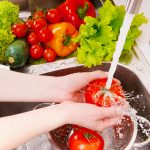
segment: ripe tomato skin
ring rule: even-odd
[[[69,150],[103,150],[104,148],[104,141],[102,137],[96,132],[85,128],[81,128],[78,130],[74,131],[74,132],[69,139]]]
[[[27,27],[28,30],[32,30],[32,26],[33,20],[29,19],[28,19],[25,23]]]
[[[27,42],[31,45],[34,45],[39,43],[39,40],[37,34],[35,32],[31,32],[31,34],[30,32],[27,38]]]
[[[31,58],[36,59],[38,59],[42,57],[43,55],[44,50],[42,46],[38,44],[34,44],[36,45],[31,46],[29,52],[30,50],[30,54]]]
[[[57,9],[49,9],[48,11],[47,9],[46,18],[49,23],[59,23],[61,20],[61,16],[58,11]]]
[[[45,27],[46,27],[47,23],[45,19],[43,18],[37,18],[39,19],[34,20],[32,24],[32,28],[34,31],[38,31]]]
[[[44,50],[43,57],[47,62],[52,62],[56,60],[56,53],[53,49],[49,48],[47,48]]]
[[[93,81],[90,83],[89,84],[86,89],[85,96],[86,102],[89,103],[94,104],[98,106],[104,106],[108,107],[114,104],[120,104],[123,102],[121,101],[125,99],[125,98],[123,90],[120,84],[116,83],[118,82],[114,80],[113,79],[112,86],[109,90],[105,89],[106,84],[107,80],[107,78],[102,78],[104,79],[97,79]],[[114,97],[113,95],[114,100],[112,103],[112,98],[111,98],[108,96],[104,96],[107,92],[111,94],[111,93],[117,95],[117,97]]]
[[[17,23],[12,26],[12,33],[15,34],[16,37],[20,38],[25,37],[27,32],[27,28],[25,24],[26,23],[21,22],[23,23]]]
[[[38,38],[40,41],[41,42],[49,42],[50,41],[52,37],[52,33],[50,31],[46,26],[45,28],[43,28],[37,32]]]
[[[37,10],[33,13],[32,17],[33,19],[44,18],[45,16],[45,14],[43,10]]]

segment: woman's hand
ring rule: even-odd
[[[68,75],[60,77],[59,76],[59,80],[57,80],[57,86],[55,88],[56,90],[54,92],[56,100],[60,102],[68,100],[75,101],[81,101],[83,97],[83,93],[82,88],[84,88],[89,82],[98,78],[103,78],[107,77],[107,73],[106,73],[102,71],[96,71],[92,72],[76,73]]]
[[[104,130],[104,129],[114,125],[120,123],[122,118],[124,114],[121,107],[99,107],[95,105],[91,104],[81,103],[74,103],[72,102],[68,103],[66,102],[61,104],[62,110],[64,109],[64,113],[66,109],[69,116],[67,117],[66,124],[73,124],[88,128],[93,130],[100,131]]]

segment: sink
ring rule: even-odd
[[[137,115],[145,118],[148,120],[150,120],[150,95],[147,90],[144,86],[143,84],[134,72],[133,72],[128,68],[124,66],[120,65],[118,65],[115,75],[115,78],[119,79],[124,89],[127,93],[130,93],[130,97],[128,98],[128,102],[129,100],[131,106],[137,110]],[[5,116],[11,115],[15,114],[20,113],[31,110],[37,105],[40,103],[32,103],[26,102],[28,103],[22,102],[2,102],[0,105],[0,117]],[[52,76],[61,76],[73,73],[80,72],[87,72],[97,70],[109,71],[110,65],[109,63],[105,63],[100,66],[95,67],[91,68],[85,68],[81,65],[82,66],[77,66],[69,68],[59,70],[45,73],[41,75]],[[134,148],[134,150],[148,150],[150,149],[150,145],[148,145],[141,148]],[[138,137],[136,140],[136,142],[143,140],[144,136],[143,137],[142,133],[138,133]]]

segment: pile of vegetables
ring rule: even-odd
[[[5,61],[5,53],[7,48],[10,44],[10,43],[14,41],[15,36],[16,35],[12,34],[11,29],[11,25],[17,22],[18,22],[19,16],[19,7],[10,2],[5,0],[6,1],[1,1],[0,4],[0,63],[4,63]]]
[[[122,25],[125,13],[125,6],[115,6],[108,0],[104,3],[103,7],[99,8],[97,17],[96,15],[96,11],[92,3],[88,0],[67,0],[65,1],[55,8],[44,10],[36,9],[32,14],[25,22],[19,18],[19,7],[10,2],[6,0],[0,1],[0,63],[4,63],[9,65],[10,67],[15,68],[22,67],[29,64],[37,64],[49,62],[52,62],[58,59],[62,59],[74,56],[76,56],[79,63],[81,63],[88,67],[99,65],[104,61],[111,61],[113,55],[120,30],[121,25]],[[138,29],[142,24],[147,22],[147,20],[142,13],[135,16],[128,34],[122,55],[121,54],[120,60],[127,61],[127,58],[132,57],[131,52],[135,44],[135,40],[142,32]],[[19,46],[17,45],[19,42]]]
[[[80,45],[77,49],[77,57],[78,61],[88,67],[99,65],[104,61],[111,61],[113,55],[120,30],[125,14],[125,7],[123,6],[114,6],[109,0],[105,0],[107,1],[104,3],[103,7],[99,8],[98,12],[98,16],[96,18],[92,17],[86,17],[84,18],[85,24],[80,25],[79,35],[77,39],[76,37],[76,43],[77,41]],[[124,49],[121,58],[126,52],[126,54],[130,53],[132,49],[135,44],[135,40],[141,33],[142,32],[138,29],[143,23],[147,23],[147,19],[145,18],[143,14],[136,14],[134,18],[129,32],[128,33],[124,47]]]

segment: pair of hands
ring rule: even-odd
[[[98,131],[101,131],[108,127],[112,126],[120,122],[123,115],[121,111],[120,112],[121,108],[111,107],[110,108],[106,107],[100,107],[90,104],[83,103],[83,95],[84,93],[80,90],[82,89],[91,81],[98,78],[102,78],[107,77],[107,73],[100,71],[93,71],[95,72],[81,73],[76,73],[69,75],[61,77],[58,79],[59,83],[57,86],[55,91],[57,91],[55,95],[57,101],[61,102],[61,109],[65,110],[63,111],[65,114],[66,110],[69,115],[68,114],[67,118],[64,123],[68,124],[66,123],[74,124],[89,128],[90,129]]]

